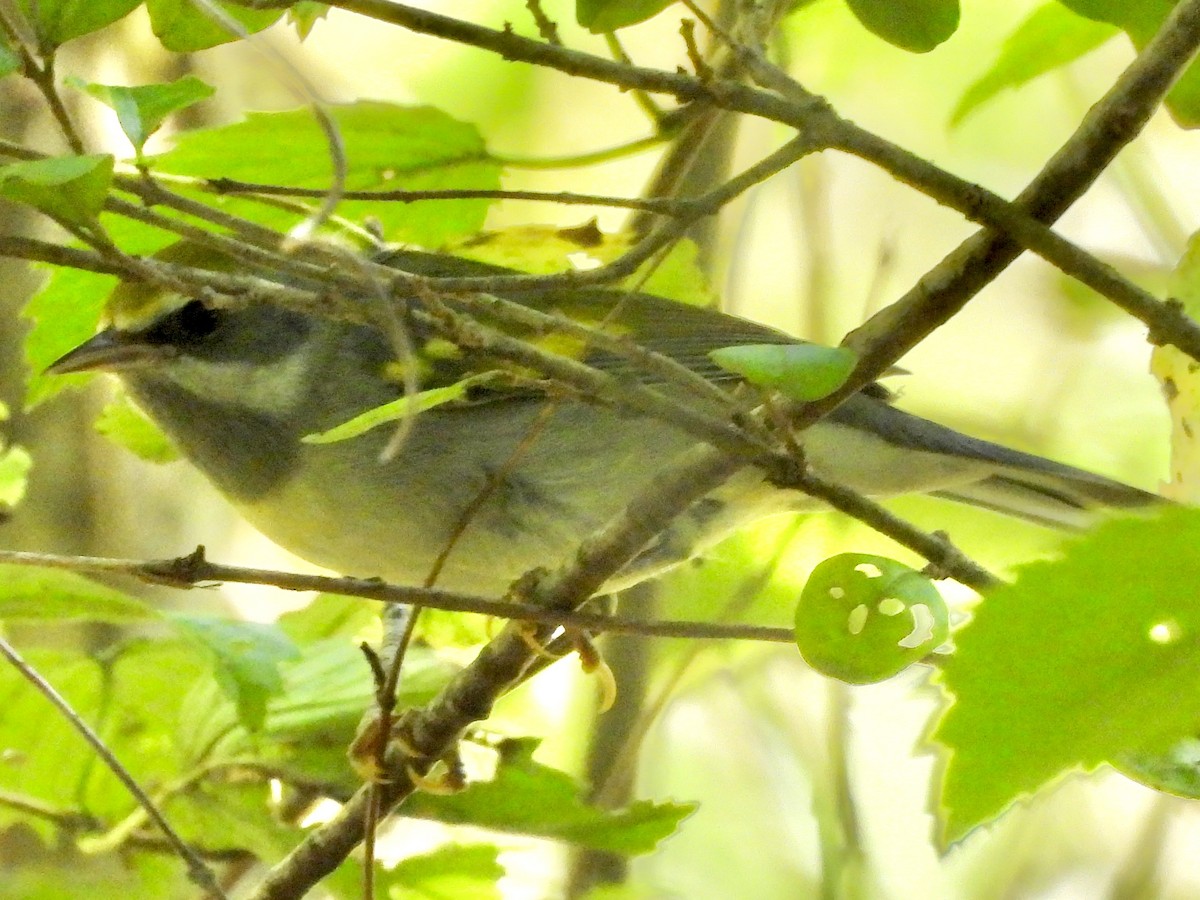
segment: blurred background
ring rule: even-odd
[[[597,688],[566,661],[506,701],[493,724],[502,732],[548,734],[538,758],[589,775],[601,800],[619,805],[632,797],[700,802],[699,809],[657,853],[632,863],[630,897],[712,897],[1069,898],[1200,895],[1200,875],[1190,863],[1200,838],[1197,810],[1110,774],[1070,779],[940,857],[932,841],[931,787],[938,761],[920,740],[942,700],[920,667],[876,687],[848,688],[811,673],[793,649],[628,639],[607,645],[621,691],[618,708],[591,723]],[[960,429],[1093,470],[1153,490],[1166,473],[1167,416],[1150,375],[1143,329],[1036,259],[1024,257],[901,363],[911,373],[888,380],[903,407]],[[804,86],[828,98],[841,114],[953,172],[1009,197],[1022,189],[1134,54],[1121,36],[1074,64],[997,98],[951,128],[954,105],[996,58],[1003,38],[1039,4],[1015,0],[966,3],[959,32],[930,54],[907,54],[866,33],[840,0],[816,0],[789,16],[774,49]],[[899,295],[975,229],[956,215],[857,160],[824,153],[777,176],[725,210],[712,237],[709,275],[725,309],[828,344]],[[626,94],[332,11],[303,43],[281,25],[260,38],[292,61],[330,103],[370,98],[436,106],[480,128],[493,154],[507,161],[505,187],[637,196],[653,176],[662,147],[580,167],[571,158],[643,139],[653,127]],[[265,567],[308,568],[253,533],[186,464],[151,467],[95,435],[89,424],[108,386],[59,398],[24,415],[20,309],[39,277],[22,265],[1,262],[0,397],[14,412],[9,435],[34,455],[29,494],[14,519],[0,526],[0,543],[13,548],[138,558],[178,555],[203,542],[214,560]],[[1060,224],[1061,232],[1160,294],[1199,213],[1195,139],[1162,114]],[[884,553],[920,565],[908,552],[840,516],[770,521],[723,544],[704,562],[670,576],[647,604],[668,618],[729,618],[788,626],[797,590],[816,561],[841,550]],[[185,66],[219,90],[181,128],[236,121],[245,111],[299,106],[284,79],[251,47],[235,45],[194,54]],[[1055,553],[1062,536],[938,501],[913,499],[894,504],[923,527],[946,529],[960,547],[997,572]],[[110,30],[67,46],[60,68],[97,82],[133,84],[178,77],[181,63],[160,51],[140,10]],[[512,842],[506,896],[553,897],[603,876],[605,861],[571,862],[563,850]],[[621,210],[508,202],[495,206],[487,227],[579,225],[594,217],[607,232],[626,224]],[[635,63],[669,69],[680,63],[679,14],[670,12],[620,34]],[[55,135],[20,82],[0,81],[0,130],[9,138],[55,147]],[[163,603],[224,605],[264,622],[302,600],[265,589],[229,587],[202,597],[161,592]],[[425,6],[486,24],[529,23],[523,2],[458,1]],[[735,171],[786,141],[786,129],[758,121],[743,123],[732,150]],[[74,94],[94,146],[129,154],[107,111]],[[604,41],[575,27],[572,4],[546,1],[568,45],[605,55]],[[5,206],[5,229],[37,228],[30,213]],[[947,597],[967,611],[973,595],[950,584]]]

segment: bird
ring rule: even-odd
[[[398,367],[396,341],[374,326],[328,318],[267,303],[220,307],[204,296],[185,296],[147,283],[125,282],[109,295],[98,333],[48,366],[51,374],[104,371],[118,376],[132,399],[253,526],[292,554],[341,574],[425,587],[437,565],[436,588],[499,597],[526,571],[565,562],[584,539],[611,519],[699,440],[669,422],[577,396],[562,396],[530,382],[484,383],[458,399],[420,412],[396,453],[386,453],[395,429],[377,428],[343,442],[315,443],[304,440],[404,395],[403,365],[421,378],[421,389],[451,384],[496,365],[413,320],[406,321],[413,358]],[[1104,509],[1138,509],[1164,502],[1154,494],[1087,471],[961,433],[893,406],[889,392],[873,383],[798,436],[812,471],[873,498],[928,493],[1056,528],[1082,529]],[[740,378],[713,362],[711,351],[733,345],[803,343],[783,332],[736,316],[647,294],[602,287],[572,287],[544,292],[510,291],[506,299],[611,329],[671,358],[724,390],[736,388]],[[697,502],[604,586],[614,592],[682,564],[746,523],[774,514],[820,508],[810,496],[776,486],[749,465]],[[393,248],[376,254],[376,262],[424,277],[514,274],[511,270],[437,252]],[[599,369],[655,387],[661,382],[619,354],[563,340],[563,349]],[[196,244],[179,242],[163,257],[204,269],[231,269],[231,260]]]

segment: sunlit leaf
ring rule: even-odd
[[[215,89],[194,76],[189,75],[169,83],[128,86],[88,83],[76,78],[68,79],[68,83],[82,90],[114,110],[119,124],[140,157],[146,140],[162,125],[168,115],[212,96]]]
[[[1027,564],[1013,584],[989,591],[970,624],[955,634],[956,652],[942,662],[942,681],[955,699],[932,735],[949,750],[941,787],[944,840],[953,841],[1071,770],[1089,770],[1130,753],[1160,753],[1200,730],[1200,697],[1190,690],[1200,679],[1200,609],[1189,586],[1200,580],[1200,561],[1194,551],[1200,536],[1200,512],[1176,507],[1151,520],[1121,520],[1108,523],[1069,547],[1061,561]]]
[[[1179,741],[1166,751],[1157,753],[1130,753],[1121,755],[1112,762],[1125,775],[1156,790],[1191,799],[1200,799],[1200,738],[1188,737]]]
[[[25,494],[28,473],[32,465],[32,459],[26,450],[19,447],[6,447],[0,444],[0,513],[6,508],[10,509],[20,503]]]
[[[95,729],[130,773],[144,785],[168,782],[181,774],[173,744],[180,702],[197,678],[208,678],[203,655],[173,640],[136,640],[108,648],[103,661],[82,655],[79,650],[63,651],[29,648],[22,655],[69,703],[75,712]],[[0,767],[0,791],[30,798],[54,808],[68,810],[84,808],[100,821],[116,821],[136,809],[136,801],[105,765],[99,764],[92,749],[41,693],[8,665],[0,666],[0,747],[4,747],[4,765]],[[46,821],[0,805],[0,824],[18,820],[51,836]]]
[[[72,39],[92,33],[124,17],[139,5],[140,0],[17,0],[17,5],[24,17],[32,26],[41,46],[47,49],[52,49]]]
[[[208,783],[201,783],[186,792],[172,796],[163,810],[171,824],[185,840],[197,847],[237,847],[255,854],[263,859],[280,859],[303,838],[303,830],[293,825],[281,821],[272,802],[270,786],[264,781],[223,779]]]
[[[851,684],[873,683],[891,677],[927,655],[947,640],[949,632],[949,612],[937,589],[926,576],[892,559],[871,554],[845,553],[826,559],[814,569],[805,585],[795,612],[795,632],[797,644],[806,661],[816,670]]]
[[[148,462],[165,463],[179,459],[179,452],[156,424],[150,420],[134,406],[125,394],[121,394],[106,405],[95,421],[94,426],[98,432]]]
[[[1200,442],[1197,438],[1197,429],[1200,425],[1200,372],[1191,356],[1171,344],[1164,343],[1153,348],[1151,355],[1151,372],[1158,380],[1170,415],[1171,427],[1170,443],[1171,475],[1167,488],[1172,499],[1194,504],[1200,497]],[[1194,319],[1200,311],[1200,233],[1189,236],[1186,250],[1179,260],[1163,293],[1181,304],[1184,311]]]
[[[397,421],[463,398],[472,387],[495,382],[502,373],[484,372],[444,387],[425,390],[370,409],[326,431],[302,436],[302,442],[312,444],[322,444],[339,442],[359,436],[381,425]]]
[[[88,224],[94,222],[106,198],[112,177],[113,158],[108,155],[55,157],[0,166],[0,197],[27,204],[54,218],[76,224]]]
[[[295,777],[344,786],[349,792],[359,783],[347,760],[347,749],[365,712],[375,705],[375,689],[370,670],[358,644],[343,634],[301,646],[299,657],[279,664],[284,688],[268,699],[266,718],[259,731],[251,731],[242,720],[231,697],[211,683],[198,684],[185,703],[185,714],[195,725],[179,737],[178,752],[192,765],[242,758],[250,754]],[[414,646],[407,653],[398,698],[400,708],[427,703],[459,667],[424,647]]]
[[[1104,43],[1117,34],[1116,27],[1088,19],[1073,13],[1058,2],[1050,2],[1041,7],[1024,20],[1002,45],[999,57],[986,72],[966,89],[952,113],[951,124],[956,126],[971,113],[1006,89],[1015,88],[1051,71],[1061,68]]]
[[[326,593],[318,595],[302,608],[286,613],[279,618],[277,624],[297,644],[306,644],[339,636],[354,638],[363,636],[367,630],[379,631],[380,603],[362,598]]]
[[[456,842],[429,852],[406,857],[391,867],[379,869],[374,875],[375,885],[381,896],[396,900],[498,900],[503,896],[499,882],[506,873],[499,861],[499,850],[495,846],[479,844],[462,844]],[[321,884],[340,900],[356,900],[362,895],[363,873],[361,864],[352,856]]]
[[[0,619],[14,619],[77,620],[103,622],[124,622],[157,618],[157,612],[141,601],[76,573],[66,570],[2,564],[0,568]]]
[[[867,29],[893,45],[912,52],[928,52],[946,40],[957,30],[959,22],[959,0],[847,0],[848,5],[854,14]]]
[[[576,0],[576,17],[579,24],[595,33],[604,33],[613,31],[648,20],[672,4],[676,0]]]
[[[43,374],[47,366],[94,335],[106,298],[118,281],[115,277],[62,266],[48,267],[49,276],[22,311],[22,317],[34,321],[25,338],[25,355],[32,373],[27,388],[26,405],[32,407],[53,396],[64,387],[81,384],[94,377],[96,373],[81,373],[63,376]],[[174,240],[174,235],[129,219],[102,214],[101,223],[108,236],[127,253],[138,255],[153,253]]]
[[[318,20],[326,18],[330,8],[326,3],[314,2],[310,0],[300,0],[291,5],[288,9],[288,20],[294,27],[298,36],[302,41],[308,37]]]
[[[833,348],[807,343],[789,344],[747,344],[721,348],[710,353],[710,357],[722,368],[739,375],[754,384],[779,391],[789,398],[802,401],[816,400],[831,393],[843,384],[852,372],[857,358],[853,352],[845,348]]]
[[[250,9],[238,4],[213,1],[215,6],[236,25],[232,28],[210,16],[201,6],[189,0],[147,0],[152,30],[167,50],[182,53],[206,49],[221,44],[240,39],[243,32],[253,34],[276,22],[284,12],[283,8]]]
[[[181,615],[173,615],[172,619],[182,633],[197,641],[212,653],[215,663],[214,670],[217,682],[237,708],[239,721],[250,731],[260,730],[266,715],[268,700],[283,689],[283,680],[280,670],[281,663],[298,657],[300,652],[279,628],[265,624]]]
[[[1158,31],[1176,4],[1175,0],[1138,0],[1134,3],[1127,0],[1059,0],[1081,16],[1115,25],[1126,31],[1138,51],[1144,48]],[[1200,66],[1194,60],[1184,71],[1166,98],[1166,106],[1177,123],[1183,127],[1194,128],[1200,125]]]
[[[346,187],[350,190],[377,191],[463,188],[498,189],[500,165],[491,158],[477,129],[431,107],[409,107],[371,101],[329,108],[346,153]],[[156,171],[212,179],[226,179],[322,191],[330,189],[333,177],[328,140],[310,108],[274,113],[253,113],[240,123],[182,134],[174,150],[152,158]],[[480,230],[491,200],[426,201],[409,203],[351,200],[340,203],[337,213],[353,220],[375,217],[388,239],[435,247],[451,239]],[[285,228],[297,221],[297,215],[243,200],[236,210],[265,223]]]
[[[534,761],[532,755],[538,744],[537,740],[511,740],[503,746],[495,780],[472,784],[465,792],[449,795],[416,794],[406,806],[410,814],[431,817],[448,823],[467,824],[565,841],[580,846],[629,855],[650,852],[696,808],[692,804],[637,802],[622,810],[603,810],[582,800],[584,787],[569,775]]]

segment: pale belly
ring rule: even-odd
[[[529,414],[485,407],[470,410],[470,418],[452,413],[423,418],[399,457],[383,464],[376,459],[387,433],[367,438],[369,449],[345,444],[310,447],[297,475],[275,489],[266,500],[237,504],[247,519],[272,540],[309,561],[347,575],[373,577],[414,586],[426,585],[436,564],[440,566],[436,587],[496,596],[529,569],[566,563],[582,539],[607,522],[693,443],[686,435],[656,423],[582,405],[563,408],[517,461],[511,458],[533,420]],[[855,430],[825,423],[806,437],[809,465],[825,476],[874,496],[951,486],[984,475],[985,465],[899,448]],[[756,470],[747,469],[676,522],[612,587],[638,581],[684,560],[745,523],[775,513],[819,508],[819,504],[801,493],[770,488]]]

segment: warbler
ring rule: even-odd
[[[409,321],[414,360],[398,360],[395,342],[373,327],[299,313],[270,304],[224,309],[142,284],[122,284],[110,295],[99,334],[48,367],[54,374],[96,370],[117,373],[133,399],[254,526],[293,554],[340,573],[421,586],[438,560],[438,588],[498,595],[525,571],[564,562],[577,545],[662,474],[697,438],[663,420],[525,384],[486,383],[463,397],[421,412],[396,454],[382,455],[395,429],[379,428],[333,444],[303,441],[403,395],[400,367],[416,365],[424,389],[453,383],[496,364]],[[1101,476],[971,437],[895,408],[882,389],[872,385],[798,437],[813,471],[872,497],[925,492],[1056,527],[1081,528],[1103,507],[1136,508],[1158,503],[1157,496]],[[512,295],[508,299],[607,327],[679,362],[719,386],[733,388],[738,378],[715,365],[708,353],[725,346],[800,342],[779,331],[733,316],[652,296],[597,287]],[[688,559],[737,527],[769,514],[817,508],[806,495],[774,486],[755,468],[749,467],[694,505],[607,585],[618,590]],[[489,275],[507,271],[443,255],[404,250],[385,253],[379,262],[421,275]],[[565,351],[600,369],[653,386],[659,383],[620,355],[564,340]],[[186,246],[175,254],[198,267],[225,268],[227,264]]]

